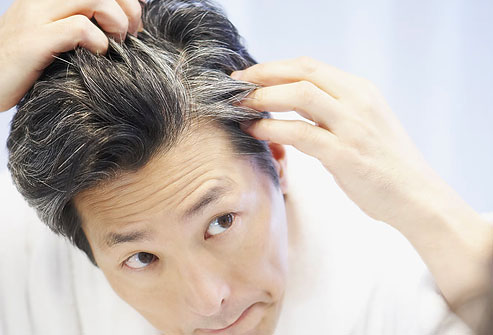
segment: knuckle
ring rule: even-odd
[[[305,141],[310,138],[312,132],[310,131],[312,130],[310,124],[304,121],[298,120],[294,121],[296,122],[298,130],[294,134],[298,142],[299,141]]]
[[[364,81],[367,88],[370,92],[377,92],[378,90],[377,86],[371,81],[365,78]]]
[[[303,73],[307,73],[307,74],[315,72],[318,68],[318,61],[317,61],[311,57],[307,56],[300,56],[295,60],[298,66],[302,71]]]
[[[357,100],[358,100],[360,106],[365,109],[372,109],[375,105],[377,100],[380,95],[378,89],[374,83],[366,78],[358,77],[358,85],[361,89],[359,92]]]
[[[98,6],[104,1],[102,0],[86,0],[84,4],[84,7],[93,9],[98,8]]]
[[[298,86],[297,91],[300,98],[302,100],[304,104],[309,105],[312,103],[316,96],[316,92],[317,88],[314,84],[308,81],[305,80],[298,82]]]
[[[90,34],[90,32],[92,29],[91,25],[93,25],[91,21],[86,16],[82,15],[75,15],[71,17],[71,20],[70,25],[75,32],[79,39],[83,40],[87,39]]]
[[[358,79],[360,83],[360,86],[370,93],[373,94],[378,92],[378,88],[377,87],[372,81],[368,79],[363,77],[359,77]]]
[[[258,63],[248,68],[248,71],[252,73],[254,75],[259,75],[265,72],[266,69],[267,71],[267,65],[264,63]]]
[[[359,100],[359,106],[364,110],[372,110],[374,105],[374,102],[371,96],[370,95],[365,93],[360,96],[358,100]]]

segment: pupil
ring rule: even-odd
[[[219,223],[222,227],[229,228],[231,226],[232,222],[232,215],[230,214],[228,214],[223,216],[218,219]]]
[[[152,254],[148,253],[139,253],[138,258],[140,262],[145,263],[150,263],[153,259],[154,256]]]

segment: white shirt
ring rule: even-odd
[[[289,199],[299,205],[296,213],[302,220],[300,248],[290,250],[293,263],[290,270],[286,295],[277,330],[275,335],[315,334],[408,335],[443,334],[458,335],[472,334],[471,330],[449,310],[424,263],[405,238],[386,224],[372,220],[345,196],[325,169],[313,159],[289,148],[288,153]],[[84,254],[64,239],[57,236],[42,224],[13,186],[8,173],[4,172],[0,176],[0,335],[137,335],[151,335],[160,334],[148,322],[114,293],[100,270],[92,265]],[[446,318],[448,323],[439,332],[437,328]]]

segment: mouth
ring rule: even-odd
[[[252,308],[256,304],[253,304],[245,310],[236,321],[224,328],[216,329],[200,329],[201,332],[205,334],[212,334],[217,335],[226,334],[226,332],[230,330],[242,322],[242,321],[249,313]]]

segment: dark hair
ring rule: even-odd
[[[168,150],[193,121],[214,122],[228,133],[236,152],[251,156],[256,164],[279,185],[268,146],[241,131],[239,124],[245,121],[269,116],[249,108],[233,105],[259,86],[249,83],[234,80],[228,76],[233,71],[243,69],[256,63],[246,50],[236,29],[218,6],[209,1],[189,0],[152,0],[143,5],[143,22],[145,29],[137,38],[129,35],[121,45],[111,40],[106,56],[98,56],[82,48],[60,55],[45,71],[18,105],[18,110],[13,119],[7,145],[9,152],[8,166],[18,190],[36,210],[40,218],[56,233],[69,238],[71,242],[86,253],[92,262],[96,263],[72,200],[77,193],[114,178],[123,171],[135,171],[144,166],[156,153]]]

